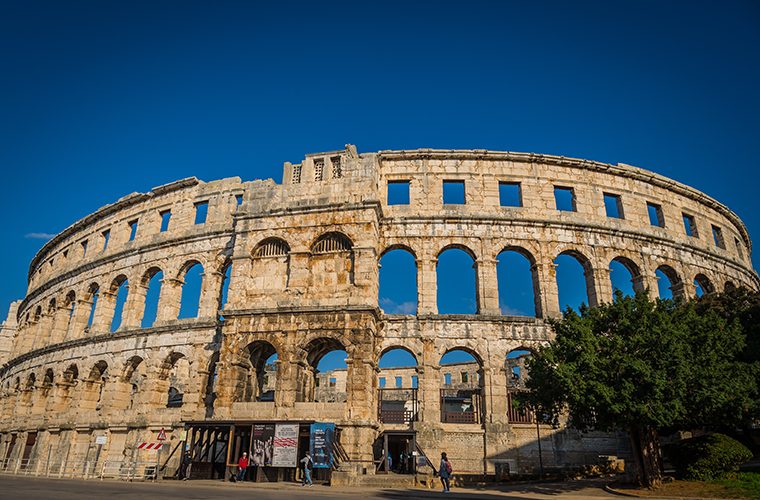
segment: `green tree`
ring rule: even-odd
[[[612,303],[593,308],[582,307],[579,315],[568,309],[562,320],[551,321],[556,337],[529,361],[528,403],[551,417],[556,425],[561,414],[568,413],[568,425],[583,431],[595,429],[606,431],[620,430],[629,432],[640,484],[651,486],[661,481],[662,472],[659,431],[741,420],[747,402],[754,389],[753,380],[735,360],[744,347],[744,336],[738,322],[730,322],[712,310],[698,312],[693,303],[675,303],[671,301],[650,301],[645,293],[625,298],[618,291]]]

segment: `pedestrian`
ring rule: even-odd
[[[185,450],[180,468],[180,478],[183,480],[188,480],[189,478],[191,463],[191,455],[189,450]]]
[[[238,468],[237,481],[243,481],[247,469],[249,465],[249,460],[248,456],[245,451],[238,462]]]
[[[302,486],[304,486],[308,483],[312,487],[311,471],[313,463],[309,453],[307,452],[300,462],[303,464],[303,471]]]
[[[452,467],[450,461],[449,461],[445,452],[441,452],[441,459],[439,467],[439,474],[443,488],[443,492],[450,492],[450,477],[452,473]]]

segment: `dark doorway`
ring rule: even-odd
[[[377,468],[377,472],[382,473],[415,474],[416,448],[416,437],[414,432],[399,432],[387,431],[381,435],[376,443],[375,449]]]

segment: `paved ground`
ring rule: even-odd
[[[444,498],[499,500],[508,499],[555,499],[620,498],[602,491],[603,481],[579,481],[556,483],[545,483],[492,487],[484,489],[457,489],[448,494],[417,489],[332,488],[326,486],[302,487],[292,483],[237,484],[208,481],[189,481],[185,482],[169,481],[154,483],[64,479],[34,478],[0,475],[0,499],[48,500],[137,498],[141,500],[158,499],[164,500],[179,499],[187,500],[206,499],[289,499],[314,498],[399,500],[404,499],[420,499],[429,500]]]

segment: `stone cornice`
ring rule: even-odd
[[[741,235],[750,253],[752,245],[747,229],[737,214],[720,202],[698,190],[674,180],[648,170],[630,165],[620,164],[614,165],[596,161],[552,155],[519,152],[479,150],[451,150],[420,149],[412,150],[380,151],[376,153],[379,160],[423,160],[427,159],[444,160],[450,159],[475,160],[508,161],[544,164],[576,168],[611,174],[644,182],[660,187],[693,200],[715,210],[725,217],[734,225]]]

